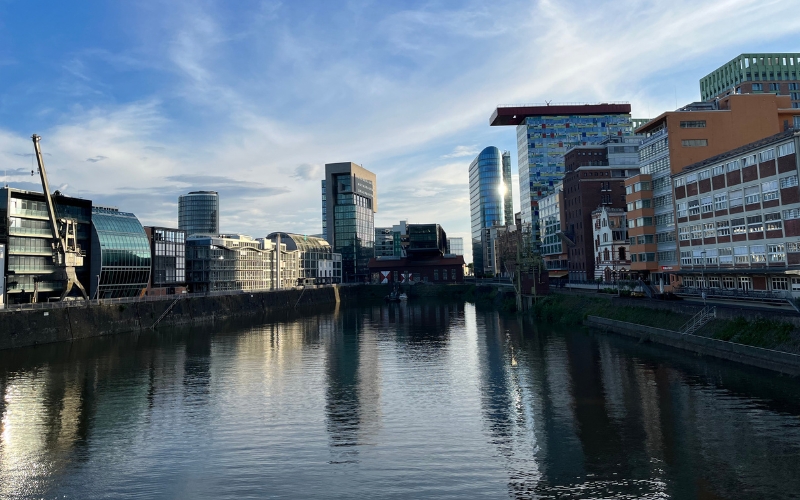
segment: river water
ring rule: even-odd
[[[409,304],[335,310],[275,320],[265,326],[231,326],[111,337],[0,353],[0,498],[217,498],[672,498],[681,499],[800,498],[800,381],[579,329],[559,329],[467,304]]]

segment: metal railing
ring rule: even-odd
[[[688,322],[683,325],[679,331],[683,334],[692,334],[712,319],[716,317],[716,306],[706,306],[691,318]]]
[[[725,298],[740,299],[763,300],[784,300],[792,298],[791,292],[787,290],[752,290],[734,289],[712,288],[686,287],[680,287],[676,293],[681,295],[702,296],[704,292],[707,298]]]
[[[620,105],[631,104],[626,101],[607,101],[605,102],[596,102],[592,103],[584,102],[562,102],[556,103],[552,102],[536,103],[506,104],[498,104],[497,108],[531,107],[561,106],[576,106],[599,105]]]

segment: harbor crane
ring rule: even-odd
[[[40,176],[52,232],[52,239],[53,261],[55,269],[55,280],[66,281],[66,287],[60,298],[62,301],[67,297],[74,286],[78,288],[85,300],[89,300],[85,289],[77,278],[76,267],[82,267],[85,255],[77,241],[77,223],[75,219],[57,217],[53,200],[50,193],[49,184],[39,143],[41,137],[35,134],[32,137]]]

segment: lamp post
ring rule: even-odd
[[[701,269],[701,290],[702,298],[704,302],[704,308],[706,305],[706,297],[704,276],[704,272],[706,265],[706,251],[704,250],[700,252],[702,260],[703,266]]]

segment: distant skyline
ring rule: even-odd
[[[800,52],[798,2],[752,0],[616,2],[567,1],[407,1],[395,4],[368,0],[274,2],[154,1],[132,2],[28,2],[5,0],[0,7],[0,173],[11,186],[41,191],[30,171],[33,165],[31,134],[39,133],[52,188],[135,213],[143,224],[176,227],[178,195],[199,189],[220,191],[220,230],[262,236],[275,231],[317,234],[321,232],[320,184],[326,163],[353,161],[376,173],[381,202],[375,226],[389,226],[400,220],[440,223],[450,236],[464,238],[470,256],[468,164],[487,145],[511,151],[515,210],[519,210],[515,128],[492,128],[487,123],[496,105],[509,103],[630,101],[635,118],[651,117],[700,98],[699,79],[742,52]]]

